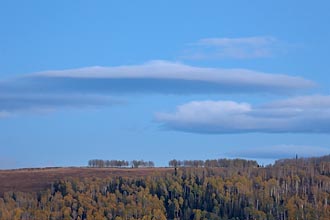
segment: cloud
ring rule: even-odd
[[[152,61],[141,65],[106,67],[90,67],[75,69],[52,71],[48,71],[31,74],[24,78],[25,81],[30,81],[33,86],[38,88],[82,92],[96,92],[125,93],[140,92],[144,93],[148,92],[161,93],[208,93],[212,92],[216,93],[223,92],[274,92],[279,93],[315,87],[315,83],[309,80],[300,77],[281,74],[273,74],[244,69],[228,69],[199,67],[187,65],[181,63],[164,61]]]
[[[277,41],[277,39],[273,37],[248,37],[244,38],[206,38],[199,40],[197,44],[203,45],[222,46],[228,47],[231,46],[240,45],[244,45],[259,46],[268,45],[273,43]]]
[[[313,96],[302,96],[284,100],[282,100],[274,102],[264,105],[264,107],[273,108],[273,107],[282,108],[330,108],[330,101],[329,96],[315,95]]]
[[[17,166],[17,161],[14,159],[10,157],[0,156],[0,170],[3,169],[12,169]]]
[[[109,97],[104,96],[82,95],[62,95],[48,94],[44,95],[38,94],[14,94],[9,95],[0,95],[0,117],[8,117],[18,113],[27,112],[46,112],[58,110],[60,108],[92,108],[99,107],[107,105],[119,104],[120,102],[116,100]]]
[[[330,133],[330,96],[315,95],[311,96],[298,97],[280,101],[268,103],[258,106],[254,106],[248,103],[239,103],[231,101],[194,101],[178,106],[175,113],[156,113],[156,120],[161,123],[165,128],[188,132],[201,133],[213,133],[217,134],[228,133],[247,133],[251,132],[270,133]]]
[[[312,88],[316,83],[300,77],[281,74],[272,74],[243,69],[232,69],[210,68],[191,66],[176,62],[160,61],[151,61],[144,64],[138,65],[129,65],[109,67],[90,67],[62,70],[46,71],[24,75],[4,81],[0,81],[0,117],[6,117],[13,113],[28,111],[41,111],[66,107],[73,107],[77,108],[95,106],[118,104],[114,99],[110,98],[115,95],[128,94],[148,94],[152,93],[165,94],[183,94],[238,93],[276,93],[278,94],[289,93],[304,89]]]
[[[263,147],[251,148],[244,150],[234,151],[226,153],[227,156],[234,157],[252,158],[257,159],[273,159],[294,158],[297,154],[298,156],[299,157],[309,157],[320,156],[329,154],[330,149],[323,147],[311,146],[289,145],[277,145],[279,146]]]
[[[280,42],[276,38],[268,36],[255,36],[257,37],[233,38],[207,38],[201,39],[191,45],[190,49],[186,50],[183,57],[189,59],[220,59],[224,58],[243,59],[247,59],[268,57],[272,56],[275,51],[279,51],[280,47]]]
[[[0,120],[2,118],[6,118],[10,116],[10,113],[2,110],[1,112],[0,110]]]

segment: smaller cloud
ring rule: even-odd
[[[9,94],[5,95],[0,95],[0,118],[8,117],[18,113],[27,112],[48,112],[53,111],[64,108],[92,108],[104,106],[104,105],[119,104],[120,102],[106,96],[86,95],[75,95],[69,94],[65,95],[45,94],[46,95],[34,94]]]
[[[273,37],[248,37],[244,38],[206,38],[199,40],[197,44],[209,46],[222,46],[227,47],[239,45],[259,46],[261,46],[268,45],[277,41],[277,39]]]
[[[0,156],[0,170],[3,169],[13,169],[17,167],[17,161],[14,159],[10,157]]]
[[[5,111],[0,111],[0,120],[2,118],[6,118],[10,116],[10,113]]]
[[[213,133],[217,134],[228,133],[248,133],[252,132],[269,133],[330,133],[330,96],[315,95],[286,99],[257,106],[247,103],[240,103],[232,101],[194,101],[178,106],[176,112],[172,113],[156,113],[156,120],[163,124],[166,128],[188,132],[201,133]]]
[[[330,150],[330,149],[323,147],[311,146],[289,145],[279,145],[277,146],[265,147],[249,148],[245,150],[234,151],[226,153],[227,156],[234,157],[252,158],[257,159],[275,159],[294,158],[297,154],[298,156],[299,157],[312,157],[321,156],[329,154]]]
[[[313,96],[301,96],[284,100],[281,100],[270,103],[263,106],[263,107],[268,108],[275,108],[273,107],[280,108],[330,108],[330,100],[329,96],[315,95]]]
[[[221,59],[225,58],[240,59],[248,59],[270,57],[281,48],[280,43],[276,38],[268,36],[254,36],[256,37],[234,38],[203,38],[196,42],[191,44],[189,49],[184,52],[183,58],[190,59]]]

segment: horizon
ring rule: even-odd
[[[330,156],[330,154],[327,155],[321,155],[317,157],[300,157],[296,155],[290,158],[282,158],[274,160],[275,161],[266,160],[267,164],[261,164],[256,160],[248,158],[241,158],[237,157],[229,158],[209,158],[205,160],[193,159],[188,160],[175,158],[167,162],[167,164],[158,165],[156,161],[146,161],[142,159],[129,161],[124,159],[90,159],[87,163],[83,165],[53,166],[30,167],[3,168],[0,168],[0,170],[6,171],[17,170],[42,169],[46,169],[67,168],[111,168],[126,169],[153,168],[171,168],[176,167],[169,164],[174,160],[183,162],[188,161],[202,161],[204,163],[209,160],[241,160],[253,162],[256,162],[258,166],[263,167],[272,166],[276,164],[276,162],[280,162],[284,160],[310,159],[319,158]],[[129,163],[126,165],[114,166],[115,165],[106,166],[108,165],[100,166],[89,165],[89,162],[94,160],[111,161],[120,161]],[[154,164],[151,166],[147,165],[143,165],[135,167],[133,167],[133,161],[151,162]],[[188,167],[194,167],[196,166],[182,164],[177,166],[178,168],[183,167],[181,168]],[[197,166],[198,167],[205,167],[205,165]]]
[[[330,31],[327,26],[330,16],[327,10],[330,6],[329,2],[286,1],[282,0],[270,3],[259,0],[252,3],[241,0],[232,2],[170,1],[155,2],[150,0],[136,2],[124,1],[69,2],[64,0],[53,2],[27,1],[0,1],[0,107],[0,169],[79,166],[86,165],[91,158],[108,159],[151,160],[162,166],[174,158],[188,159],[239,158],[257,161],[260,165],[273,163],[279,159],[294,157],[315,157],[330,154],[329,136],[330,132],[330,77],[328,63],[330,47]]]

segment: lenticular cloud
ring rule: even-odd
[[[165,85],[167,88],[167,92],[175,93],[185,88],[188,93],[198,93],[211,90],[217,91],[240,92],[257,91],[266,92],[275,91],[279,92],[284,90],[286,91],[310,88],[315,86],[314,82],[300,77],[292,76],[281,74],[274,74],[266,73],[245,69],[227,69],[198,67],[186,65],[181,63],[164,61],[153,61],[140,65],[132,65],[108,67],[90,67],[75,69],[52,71],[47,71],[33,74],[29,76],[39,79],[70,79],[77,84],[81,83],[80,89],[84,89],[83,86],[88,87],[84,82],[88,80],[93,83],[100,79],[99,84],[103,83],[101,88],[108,86],[109,91],[124,88],[128,91],[133,90],[144,90],[156,92],[163,92]]]

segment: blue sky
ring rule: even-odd
[[[225,157],[240,157],[256,159],[261,163],[268,163],[283,157],[306,156],[316,156],[330,153],[329,139],[330,127],[330,77],[328,63],[330,44],[328,1],[275,1],[271,3],[263,1],[124,1],[0,1],[0,168],[85,165],[89,159],[142,159],[155,161],[158,166],[165,166],[170,159],[203,159]]]

